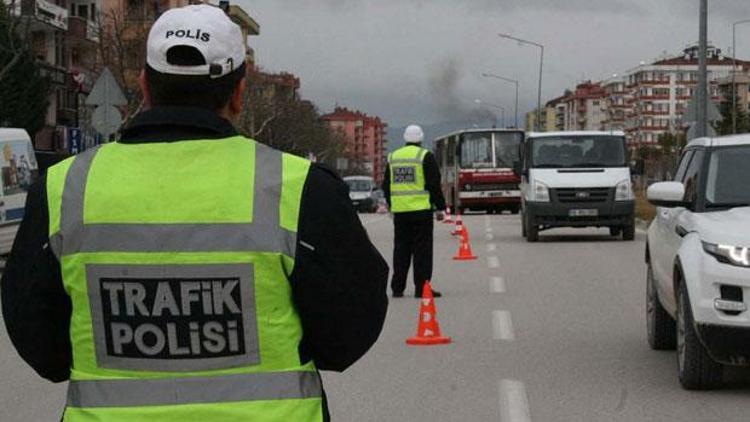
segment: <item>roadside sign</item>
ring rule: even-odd
[[[683,122],[696,122],[698,119],[697,114],[697,107],[698,103],[697,94],[697,90],[688,104],[685,112],[683,115]],[[718,108],[714,102],[709,100],[707,109],[708,121],[718,121],[723,119],[723,118]]]
[[[121,112],[114,106],[123,106],[127,105],[127,101],[121,89],[110,70],[105,67],[93,87],[91,92],[85,101],[87,105],[96,107],[91,118],[91,126],[105,138],[117,132],[123,122]]]
[[[86,100],[86,105],[93,106],[107,105],[120,106],[127,105],[127,101],[119,85],[110,70],[105,67],[98,78]]]
[[[697,133],[697,123],[693,124],[692,124],[687,133],[687,140],[690,141],[698,138]],[[707,132],[706,136],[709,137],[714,137],[718,136],[718,135],[716,131],[711,124],[707,124]]]
[[[79,153],[83,151],[83,136],[82,132],[80,128],[68,128],[68,145],[69,153],[74,155]]]
[[[121,113],[118,109],[112,106],[105,106],[103,105],[95,109],[91,117],[92,125],[105,139],[117,132],[123,122]]]

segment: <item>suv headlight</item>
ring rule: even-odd
[[[534,181],[533,186],[533,201],[538,202],[550,202],[550,198],[549,189],[547,185],[543,183],[538,181]]]
[[[703,248],[705,252],[715,257],[720,262],[736,266],[746,267],[750,267],[750,248],[746,247],[740,247],[725,245],[720,245],[703,242]]]
[[[632,187],[632,184],[630,180],[624,180],[617,184],[616,188],[616,192],[615,201],[629,201],[634,200],[634,195]]]

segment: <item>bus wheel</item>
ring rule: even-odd
[[[520,206],[515,206],[510,209],[511,213],[515,215],[519,214],[520,210]]]

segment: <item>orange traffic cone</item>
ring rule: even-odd
[[[455,229],[450,233],[453,235],[462,235],[464,228],[462,220],[461,213],[457,214],[457,218],[455,224]]]
[[[478,258],[473,254],[470,240],[470,236],[467,228],[464,225],[461,235],[461,240],[460,247],[456,256],[452,259],[461,261],[474,260]]]
[[[420,346],[437,345],[448,344],[452,342],[451,338],[442,336],[437,318],[437,312],[432,291],[431,284],[429,281],[424,284],[422,298],[421,300],[417,335],[406,340],[407,345]]]
[[[453,222],[451,214],[451,208],[449,207],[447,207],[445,211],[445,217],[443,221],[444,224],[452,224]]]

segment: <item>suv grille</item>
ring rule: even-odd
[[[609,198],[614,189],[608,188],[560,188],[558,189],[553,189],[553,191],[560,203],[601,203],[606,202]]]

